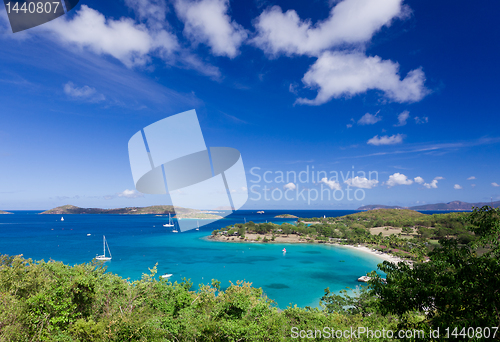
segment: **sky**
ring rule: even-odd
[[[487,1],[478,6],[465,1],[335,0],[292,1],[244,0],[122,0],[110,2],[83,0],[67,14],[35,28],[12,34],[4,6],[0,11],[0,210],[47,209],[66,204],[107,208],[171,204],[169,195],[145,195],[135,190],[127,150],[129,138],[144,127],[169,116],[195,108],[207,146],[228,146],[240,150],[249,186],[234,191],[249,191],[249,198],[243,209],[353,209],[370,204],[410,206],[451,201],[481,202],[500,199],[500,146],[498,98],[500,73],[500,28],[497,23],[500,2]]]

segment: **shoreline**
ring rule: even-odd
[[[347,248],[355,250],[361,252],[369,254],[382,260],[397,264],[401,262],[405,263],[411,266],[413,265],[413,260],[404,259],[389,253],[384,253],[370,248],[364,245],[341,244],[334,242],[325,242],[321,243],[317,242],[300,241],[297,237],[292,238],[291,240],[289,236],[287,241],[283,241],[283,239],[273,241],[270,240],[266,242],[251,240],[246,241],[241,239],[237,237],[233,238],[236,240],[224,240],[219,237],[215,238],[211,235],[202,238],[211,241],[226,243],[242,243],[251,244],[255,243],[266,244],[288,244],[327,245]]]

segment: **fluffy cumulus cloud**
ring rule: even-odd
[[[388,60],[383,60],[377,56],[370,57],[361,52],[343,51],[324,52],[309,69],[304,76],[302,80],[307,87],[319,90],[315,99],[298,98],[297,102],[302,104],[319,105],[328,102],[333,98],[350,97],[367,92],[369,90],[380,90],[388,100],[399,102],[415,102],[421,100],[428,92],[424,85],[425,76],[421,68],[410,71],[402,80],[399,74],[399,64]]]
[[[424,179],[422,177],[418,176],[414,178],[415,183],[421,184],[424,183]]]
[[[214,78],[220,77],[219,69],[203,62],[200,58],[181,46],[175,34],[171,32],[165,19],[167,8],[164,0],[126,0],[126,4],[136,13],[136,20],[131,18],[109,19],[99,12],[83,4],[72,18],[64,16],[39,27],[42,32],[47,32],[64,46],[72,46],[101,55],[108,55],[117,59],[129,68],[147,65],[153,57],[158,57],[170,65],[176,65],[184,68],[193,69],[201,73]]]
[[[438,181],[444,179],[444,177],[443,177],[437,176],[439,177],[435,177],[430,183],[424,183],[423,186],[429,189],[433,188],[437,188]]]
[[[400,134],[396,134],[396,135],[389,136],[387,135],[379,137],[378,135],[375,136],[367,141],[367,144],[378,146],[381,145],[390,145],[399,144],[403,142],[404,135]]]
[[[398,127],[406,125],[407,121],[409,117],[409,111],[406,110],[404,111],[398,115],[398,123],[393,126]]]
[[[374,114],[376,115],[369,114],[371,113],[367,113],[361,117],[358,121],[358,125],[371,125],[376,123],[382,120],[382,117],[378,116],[377,117],[378,113]]]
[[[460,184],[455,184],[454,187],[454,189],[458,190],[463,188],[461,187],[463,186],[458,185]]]
[[[410,179],[408,179],[406,175],[399,173],[395,173],[392,175],[390,175],[388,181],[385,182],[385,185],[389,186],[387,187],[392,187],[396,185],[409,185],[413,183],[414,182]]]
[[[79,87],[75,86],[72,82],[67,82],[63,87],[64,93],[70,97],[76,99],[84,100],[91,102],[99,102],[105,100],[105,95],[97,93],[96,89],[88,86]]]
[[[131,190],[127,189],[122,192],[118,193],[117,194],[118,197],[133,198],[143,197],[144,196],[143,194],[136,191],[137,190]]]
[[[495,182],[493,182],[490,184],[494,187],[499,187],[500,185]]]
[[[175,3],[175,9],[179,17],[184,23],[184,33],[189,39],[195,43],[203,43],[207,45],[211,48],[213,54],[219,56],[226,56],[232,58],[239,54],[239,48],[248,35],[246,31],[242,26],[231,20],[230,16],[227,14],[229,9],[229,0],[177,0]]]
[[[122,18],[118,20],[106,19],[103,14],[83,4],[80,9],[72,19],[68,20],[66,16],[43,25],[43,29],[52,32],[61,42],[72,44],[80,48],[86,48],[97,54],[110,55],[119,60],[128,67],[146,64],[150,59],[150,54],[157,52],[161,56],[171,55],[178,47],[178,42],[174,35],[162,29],[158,30],[151,30],[145,25],[128,18]]]
[[[361,188],[370,189],[377,185],[378,184],[378,180],[374,179],[370,180],[364,177],[362,177],[356,176],[356,177],[348,179],[345,182],[343,182],[352,187],[356,187]]]
[[[287,184],[282,187],[286,190],[294,190],[296,189],[296,185],[293,183],[291,182]]]
[[[408,14],[409,9],[402,4],[402,0],[344,0],[336,4],[331,10],[327,19],[314,25],[310,20],[301,20],[295,10],[289,10],[284,13],[280,7],[274,6],[264,11],[255,21],[256,35],[251,42],[268,54],[274,56],[281,54],[290,55],[302,55],[317,56],[324,51],[339,46],[365,43],[371,39],[375,33],[385,26],[389,26],[394,19],[404,17]]]
[[[340,190],[342,189],[340,183],[334,180],[327,180],[329,179],[325,177],[320,180],[320,183],[323,183],[330,187],[331,190]]]

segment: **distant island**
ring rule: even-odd
[[[163,205],[143,207],[130,207],[110,209],[92,208],[83,208],[71,205],[64,205],[45,211],[39,214],[55,214],[59,215],[76,214],[113,214],[136,215],[142,215],[151,214],[160,215],[177,214],[176,217],[179,218],[204,219],[218,219],[222,218],[221,216],[205,213],[199,210],[193,209],[176,207],[174,211],[174,206],[170,205]]]
[[[287,214],[283,214],[275,216],[275,218],[298,218],[298,217],[293,215]]]
[[[0,210],[0,214],[13,214],[13,213]]]
[[[193,212],[189,213],[181,213],[174,216],[178,219],[222,219],[223,217],[221,216],[208,213],[198,212]]]
[[[358,210],[363,210],[386,209],[400,209],[423,210],[471,210],[473,206],[476,207],[481,207],[487,205],[496,208],[500,207],[500,201],[490,202],[485,202],[471,203],[459,201],[454,201],[446,203],[429,204],[417,206],[407,207],[397,206],[377,205],[368,205],[359,207]]]

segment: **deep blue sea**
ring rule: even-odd
[[[294,219],[276,219],[276,215],[286,213],[302,217],[340,216],[358,212],[342,210],[329,211],[295,210],[266,211],[262,214],[241,210],[223,219],[202,227],[199,231],[193,230],[177,234],[162,226],[169,218],[150,215],[66,215],[61,223],[61,215],[39,215],[40,211],[12,211],[14,215],[0,215],[0,254],[16,255],[21,254],[26,258],[62,261],[70,265],[89,262],[98,254],[102,254],[104,234],[114,258],[106,263],[108,271],[133,280],[138,279],[158,262],[158,274],[172,273],[171,281],[181,281],[184,277],[192,280],[195,290],[200,283],[209,284],[213,278],[219,280],[223,288],[228,287],[230,281],[244,280],[253,283],[253,287],[261,287],[266,295],[277,303],[280,308],[286,308],[289,304],[317,307],[325,288],[335,291],[358,285],[357,278],[377,268],[380,258],[366,253],[338,246],[311,244],[286,244],[230,243],[209,241],[205,238],[215,229],[246,221],[279,223],[286,222],[294,223]],[[286,246],[287,254],[281,253]]]

